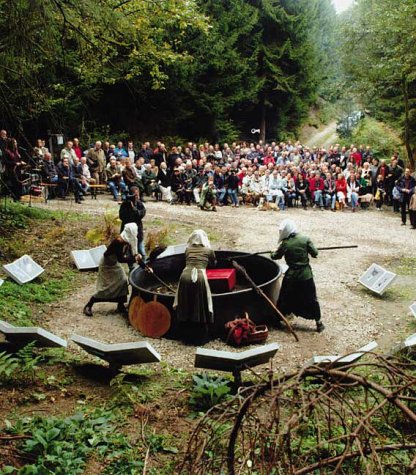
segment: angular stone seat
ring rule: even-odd
[[[138,342],[108,344],[75,334],[71,336],[71,340],[84,349],[88,353],[106,361],[110,364],[110,367],[119,368],[124,365],[160,362],[161,358],[159,354],[149,343],[144,341]]]
[[[358,282],[373,292],[377,293],[378,295],[382,295],[386,289],[390,286],[392,282],[396,279],[397,275],[393,273],[374,263],[373,263],[360,278]]]
[[[220,351],[201,348],[197,348],[195,356],[195,367],[214,370],[229,372],[233,373],[235,381],[235,385],[241,385],[241,372],[245,369],[268,363],[270,359],[274,357],[280,346],[276,343],[272,343],[256,348],[240,352]]]
[[[391,352],[393,353],[393,354],[402,352],[407,353],[416,353],[416,332],[408,337],[403,341],[394,347]]]
[[[44,272],[44,269],[34,261],[31,257],[27,255],[23,255],[23,256],[9,264],[3,265],[3,268],[8,275],[16,282],[21,285],[29,282],[33,280],[39,276]]]
[[[67,342],[59,337],[40,327],[16,327],[4,321],[0,321],[0,332],[3,333],[7,341],[19,346],[24,346],[34,341],[36,342],[36,346],[41,347],[67,347]]]
[[[77,250],[71,251],[72,257],[78,270],[93,270],[99,268],[99,263],[103,255],[107,249],[105,245],[100,246],[86,250]]]
[[[367,353],[373,351],[378,345],[374,340],[366,345],[358,349],[356,352],[342,356],[332,355],[320,355],[312,357],[305,365],[305,367],[314,366],[325,366],[330,365],[333,367],[341,367],[356,362]]]

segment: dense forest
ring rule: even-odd
[[[399,5],[393,0],[357,0],[351,9],[338,16],[330,0],[156,0],[145,2],[138,0],[85,0],[74,2],[59,0],[0,0],[0,123],[16,135],[32,139],[49,131],[80,135],[124,133],[136,139],[176,136],[194,140],[205,139],[221,141],[252,137],[249,130],[259,127],[263,139],[294,137],[313,106],[321,102],[358,105],[402,132],[409,157],[415,154],[414,111],[415,86],[414,67],[416,56],[413,52],[416,5],[412,0],[404,0]]]

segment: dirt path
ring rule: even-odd
[[[261,212],[253,208],[222,208],[216,213],[201,212],[197,207],[173,206],[152,202],[145,203],[148,211],[145,221],[145,230],[154,220],[185,225],[191,228],[204,228],[217,238],[213,243],[214,249],[231,248],[253,252],[276,247],[278,223],[285,218],[293,218],[301,231],[310,236],[317,246],[330,245],[357,244],[359,248],[355,250],[321,252],[319,257],[312,264],[326,330],[321,335],[314,332],[314,323],[298,318],[293,323],[301,341],[297,344],[289,333],[272,330],[268,342],[278,342],[282,347],[275,359],[274,366],[286,371],[302,365],[315,354],[340,354],[352,351],[375,338],[384,350],[408,334],[411,321],[407,307],[415,298],[416,274],[400,276],[385,297],[379,299],[362,289],[356,281],[373,261],[392,269],[392,262],[410,256],[406,249],[416,249],[416,231],[401,226],[399,217],[390,212],[360,211],[354,214],[349,211],[332,213],[328,211],[294,209],[283,212],[270,211]],[[46,326],[60,336],[69,337],[73,332],[108,342],[121,342],[141,340],[141,335],[130,327],[123,318],[115,313],[113,304],[96,305],[94,318],[87,318],[82,313],[82,308],[94,290],[96,274],[91,273],[90,283],[84,288],[76,289],[70,298],[52,307]],[[167,339],[150,340],[153,346],[161,353],[163,360],[181,368],[192,369],[195,349]],[[101,213],[107,208],[119,208],[104,195],[96,201],[88,200],[79,208],[88,214]],[[63,210],[75,205],[55,201],[45,206]],[[214,349],[227,349],[223,342],[216,340],[204,346]]]
[[[332,121],[332,122],[325,126],[324,128],[313,133],[308,136],[307,144],[310,148],[315,146],[328,148],[328,146],[332,145],[338,142],[339,140],[338,136],[336,132],[336,121]]]

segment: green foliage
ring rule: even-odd
[[[371,0],[359,0],[351,11],[343,18],[344,28],[342,35],[343,65],[346,72],[346,84],[360,99],[375,117],[400,130],[411,166],[415,167],[416,143],[416,110],[415,106],[416,92],[416,56],[414,48],[414,18],[416,14],[416,3],[412,0],[402,0],[399,9],[396,0],[382,0],[375,2]]]
[[[370,145],[375,156],[382,159],[387,159],[389,160],[395,151],[402,151],[401,141],[393,131],[386,126],[375,119],[370,117],[366,117],[360,122],[358,126],[353,132],[351,138],[351,143],[357,144]]]
[[[96,409],[92,413],[81,413],[63,419],[55,417],[39,417],[19,419],[13,425],[10,421],[6,421],[6,429],[8,433],[27,436],[26,440],[20,445],[20,450],[27,454],[33,462],[20,468],[7,466],[2,469],[9,473],[24,475],[35,474],[41,475],[78,474],[83,474],[88,458],[94,454],[99,457],[105,468],[103,473],[137,474],[144,467],[141,458],[141,452],[133,449],[126,436],[118,432],[114,423],[118,412]]]
[[[110,210],[108,210],[104,213],[103,220],[104,222],[100,226],[91,229],[87,231],[86,236],[87,240],[94,245],[107,244],[113,240],[119,233],[120,227],[120,221],[117,214]]]
[[[216,405],[226,400],[231,392],[230,381],[221,377],[212,377],[206,373],[202,373],[201,375],[195,375],[192,377],[194,385],[191,392],[190,403],[196,410],[207,410]]]
[[[32,320],[32,306],[36,304],[45,304],[53,302],[61,298],[64,293],[71,290],[73,281],[75,277],[75,273],[69,270],[62,272],[60,279],[51,279],[39,282],[34,282],[28,283],[23,286],[8,280],[0,288],[0,313],[3,319],[14,325],[21,326],[29,326],[33,324]]]
[[[38,368],[38,365],[41,359],[39,355],[35,356],[34,351],[35,343],[30,343],[21,349],[13,356],[4,352],[0,353],[0,384],[7,384],[13,382],[31,380],[34,378],[35,372]]]

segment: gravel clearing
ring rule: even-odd
[[[212,244],[215,249],[232,249],[253,252],[274,248],[277,244],[277,224],[284,218],[294,219],[300,231],[310,236],[317,246],[329,246],[358,244],[358,249],[322,251],[317,259],[311,260],[326,330],[322,334],[315,333],[315,324],[297,317],[292,323],[301,340],[297,343],[288,332],[271,329],[267,343],[276,342],[282,346],[272,365],[283,371],[295,369],[317,354],[343,354],[354,350],[374,339],[379,343],[381,349],[386,350],[410,332],[409,327],[412,321],[408,307],[416,297],[416,275],[400,275],[384,298],[371,295],[356,281],[373,261],[394,271],[402,258],[415,256],[408,251],[416,248],[416,231],[407,226],[400,226],[400,216],[389,211],[378,212],[372,210],[353,213],[349,210],[333,213],[328,211],[293,209],[284,212],[270,211],[263,212],[251,207],[233,208],[229,207],[219,208],[217,213],[203,212],[194,206],[189,207],[150,201],[146,202],[147,214],[144,223],[145,231],[152,225],[152,221],[161,220],[165,224],[183,224],[188,227],[205,229],[218,238]],[[84,288],[74,289],[73,294],[66,300],[51,306],[45,326],[60,336],[67,338],[74,333],[110,343],[143,340],[142,336],[122,317],[116,313],[114,304],[95,304],[93,318],[86,318],[82,312],[83,307],[95,289],[96,273],[91,273],[91,282]],[[176,367],[188,370],[193,368],[195,348],[175,341],[163,338],[148,340],[161,355],[163,360]],[[76,209],[87,214],[99,214],[110,208],[118,209],[118,204],[110,201],[108,196],[104,195],[95,200],[87,200],[80,206],[70,202],[54,201],[40,207],[59,210]],[[219,350],[232,349],[221,340],[208,342],[204,347]],[[72,342],[70,348],[79,353]]]

